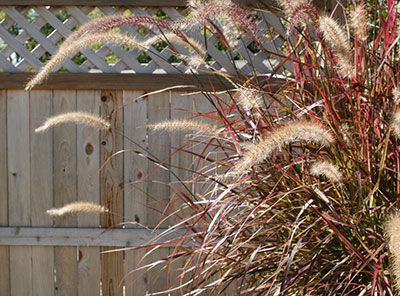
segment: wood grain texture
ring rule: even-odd
[[[99,170],[100,166],[100,134],[97,129],[84,126],[77,126],[77,174],[78,178],[77,185],[77,199],[80,201],[87,201],[96,204],[100,204],[100,174]],[[100,295],[100,273],[101,269],[100,256],[100,247],[90,247],[80,246],[78,249],[78,295]],[[77,93],[77,110],[87,112],[98,116],[100,113],[100,92],[93,90],[79,90]],[[99,214],[84,214],[78,215],[78,227],[97,227],[101,224]]]
[[[160,229],[153,231],[142,228],[116,228],[112,229],[93,227],[81,227],[77,228],[73,227],[21,227],[11,226],[9,227],[0,227],[0,246],[8,245],[21,246],[75,246],[129,246],[135,247],[140,246],[153,239],[167,229]],[[164,243],[179,236],[183,230],[177,230],[177,232],[164,237],[156,242]]]
[[[8,226],[8,195],[7,150],[7,90],[0,90],[0,139],[3,139],[0,142],[0,226]],[[10,295],[10,283],[9,246],[0,246],[0,262],[2,262],[3,268],[0,269],[0,295]]]
[[[169,171],[153,163],[149,163],[149,172],[147,185],[148,201],[149,208],[147,212],[148,214],[147,221],[149,227],[156,227],[169,213],[165,212],[170,200],[170,188],[169,190],[170,175]],[[170,119],[170,92],[165,92],[148,96],[147,116],[149,125],[165,121]],[[148,151],[157,158],[160,163],[164,162],[167,167],[170,165],[170,137],[167,132],[149,131],[148,138]],[[164,223],[161,225],[166,225],[169,223]]]
[[[54,195],[54,205],[57,207],[76,201],[77,192],[76,163],[76,124],[66,124],[54,128],[53,137],[53,167],[54,173],[53,177]],[[77,247],[55,247],[56,288],[56,295],[77,295],[78,279]],[[53,96],[53,108],[54,114],[76,110],[76,91],[66,91],[56,90]],[[76,215],[67,215],[59,218],[55,218],[55,225],[64,227],[69,226],[77,226],[77,220]]]
[[[147,119],[147,102],[146,98],[135,99],[143,94],[143,92],[137,91],[124,91],[124,133],[125,137],[124,142],[124,205],[124,214],[126,222],[136,222],[145,225],[147,224],[147,196],[146,192],[147,186],[147,182],[142,182],[146,176],[148,164],[146,158],[135,152],[146,153],[147,143],[147,133],[146,129]],[[140,227],[139,225],[133,225],[128,223],[125,227]]]
[[[191,75],[183,74],[141,74],[85,73],[51,73],[46,81],[34,88],[37,89],[91,89],[106,90],[111,89],[148,91],[157,90],[178,85],[189,85],[195,87],[187,87],[186,90],[197,90],[202,89],[213,90],[225,90],[231,88],[230,84],[221,78],[213,75],[199,75],[195,77]],[[28,81],[32,77],[32,73],[15,73],[5,72],[0,74],[0,88],[15,89],[23,89]]]
[[[122,221],[123,211],[123,196],[122,191],[124,179],[123,178],[123,155],[112,156],[113,154],[123,149],[123,139],[120,133],[123,131],[123,110],[121,109],[123,102],[122,91],[103,90],[100,95],[101,105],[101,115],[106,118],[111,122],[111,132],[101,132],[101,146],[100,150],[101,156],[100,161],[103,166],[100,173],[101,195],[101,204],[107,208],[111,213],[102,214],[101,219],[101,225],[104,227],[118,227]],[[123,291],[119,284],[123,277],[124,271],[123,252],[114,252],[110,253],[103,253],[101,257],[102,263],[101,279],[102,283],[102,291],[103,295],[122,295]],[[113,248],[103,247],[101,251],[109,251]]]
[[[29,94],[21,90],[7,91],[7,122],[8,134],[7,138],[8,148],[8,163],[9,223],[11,225],[17,225],[30,226],[31,222],[30,175],[30,153],[29,114]],[[10,289],[11,295],[32,295],[32,266],[31,262],[32,252],[32,248],[28,246],[19,246],[10,248]],[[21,275],[24,275],[24,281],[21,281]]]
[[[34,130],[44,122],[52,113],[52,91],[48,90],[35,90],[30,93],[30,164],[31,196],[32,204],[31,209],[32,225],[37,226],[52,226],[53,222],[52,218],[46,214],[46,210],[53,208],[53,151],[52,132],[37,134]],[[32,247],[33,295],[54,295],[54,247]]]
[[[170,133],[171,141],[171,153],[175,153],[171,158],[171,169],[175,174],[171,174],[171,188],[177,188],[177,190],[171,189],[171,199],[174,204],[172,208],[176,215],[171,219],[174,224],[193,213],[186,207],[186,201],[184,195],[191,199],[192,188],[190,180],[192,179],[193,157],[191,153],[193,147],[191,142],[188,138],[189,132],[181,131],[178,131]],[[177,120],[186,118],[190,120],[193,116],[194,101],[192,96],[186,96],[184,92],[171,92],[171,120]]]
[[[145,225],[147,224],[147,182],[142,182],[147,173],[148,162],[145,158],[130,150],[138,151],[145,153],[138,145],[145,149],[147,148],[147,102],[146,98],[136,99],[144,93],[140,91],[130,91],[128,90],[123,92],[124,102],[124,134],[125,136],[124,145],[124,214],[127,228],[137,228],[141,226],[134,224],[128,222],[136,222]],[[126,295],[133,296],[145,295],[147,287],[143,272],[129,273],[134,269],[145,254],[145,250],[125,251],[125,272],[127,276],[125,283]]]

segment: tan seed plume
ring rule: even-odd
[[[66,214],[74,213],[78,212],[89,213],[100,213],[109,212],[104,207],[90,202],[73,202],[75,203],[71,203],[59,208],[54,208],[47,211],[46,213],[51,216],[62,216]]]
[[[392,119],[392,128],[393,132],[396,136],[400,138],[400,110],[399,110],[395,112]]]
[[[339,67],[340,72],[343,76],[348,77],[352,77],[353,73],[352,59],[350,46],[347,38],[345,32],[334,19],[328,16],[324,16],[319,19],[319,31],[323,34],[324,38],[330,45],[335,53]]]
[[[204,133],[210,135],[215,135],[219,133],[219,131],[208,124],[202,122],[182,119],[183,120],[176,120],[166,121],[151,125],[148,126],[156,131],[182,132],[197,132]]]
[[[71,123],[69,122],[80,124],[85,124],[89,126],[97,128],[101,130],[107,130],[110,128],[110,124],[105,120],[97,116],[88,113],[82,112],[70,112],[68,113],[60,114],[49,118],[39,127],[34,132],[43,132],[54,126],[64,123]]]
[[[388,238],[391,248],[392,267],[392,271],[395,276],[396,283],[397,289],[400,289],[400,217],[399,213],[395,213],[390,216],[386,224],[386,234]]]
[[[298,7],[302,6],[306,6],[311,4],[311,1],[307,0],[279,0],[278,2],[283,9],[285,13],[287,16],[291,16],[296,10]]]
[[[336,183],[340,182],[340,181],[343,177],[339,170],[339,169],[336,165],[329,161],[325,160],[321,160],[316,162],[312,164],[310,171],[312,175],[319,177],[319,176],[323,176],[330,180],[331,182]]]
[[[228,176],[239,176],[248,172],[252,166],[260,164],[274,151],[283,148],[283,146],[299,141],[309,141],[322,146],[329,145],[333,140],[329,132],[315,122],[307,121],[296,121],[280,127],[271,132],[271,133],[259,142],[251,146],[239,162],[235,165],[230,173],[228,173]]]
[[[392,91],[393,99],[396,104],[399,104],[400,102],[400,91],[399,87],[395,86]]]
[[[359,5],[352,11],[350,21],[352,27],[354,31],[355,36],[360,40],[362,41],[366,41],[368,36],[367,35],[367,13],[363,6]]]
[[[132,45],[137,48],[141,47],[140,43],[134,38],[126,34],[118,34],[110,32],[106,32],[104,33],[90,34],[72,43],[67,46],[61,48],[47,63],[28,83],[25,88],[25,90],[30,90],[35,86],[41,83],[46,79],[49,74],[57,65],[61,64],[63,60],[70,56],[72,56],[79,52],[81,49],[85,48],[94,43],[98,43],[119,44],[127,44]]]

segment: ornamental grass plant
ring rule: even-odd
[[[258,10],[250,11],[227,1],[188,1],[189,16],[178,21],[157,20],[140,16],[108,16],[84,25],[65,41],[58,54],[27,85],[28,90],[44,79],[54,65],[95,41],[121,43],[134,43],[138,48],[147,46],[124,34],[109,30],[122,25],[135,26],[155,25],[166,33],[157,37],[167,42],[170,35],[193,51],[192,56],[178,55],[194,76],[199,75],[195,70],[201,66],[231,84],[224,94],[204,91],[204,97],[216,108],[212,114],[197,114],[204,122],[193,119],[193,114],[188,114],[188,119],[152,125],[154,132],[192,132],[187,141],[201,147],[194,152],[183,148],[178,153],[191,153],[197,161],[191,184],[173,185],[175,200],[166,205],[165,214],[179,217],[179,222],[166,232],[185,229],[174,242],[174,253],[156,263],[167,267],[178,260],[184,260],[184,266],[178,278],[170,280],[159,294],[178,293],[185,295],[219,295],[233,287],[242,295],[395,295],[400,273],[400,219],[398,214],[400,191],[400,113],[398,106],[400,99],[400,35],[396,0],[338,2],[335,11],[343,16],[340,20],[316,9],[309,0],[280,1],[282,22],[286,27],[286,39],[281,48],[283,55],[269,52],[281,61],[275,73],[233,74],[214,68],[207,58],[207,46],[203,40],[193,40],[184,33],[189,29],[200,29],[217,37],[230,57],[237,56],[236,47],[244,36],[252,37],[255,50],[266,51],[262,45],[268,34],[259,30],[259,23],[266,22]],[[195,182],[208,183],[207,192],[195,192]],[[182,211],[173,211],[170,205],[183,200]],[[91,125],[96,120],[85,116],[82,121]],[[100,125],[109,128],[102,119],[97,119]],[[52,126],[64,120],[56,120],[46,125]],[[222,28],[215,23],[223,18]],[[288,63],[293,71],[283,70]]]

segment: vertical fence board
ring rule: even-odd
[[[168,186],[170,179],[169,171],[161,168],[153,163],[149,163],[149,173],[150,173],[147,190],[148,194],[149,205],[148,216],[147,220],[150,227],[156,227],[162,219],[165,208],[168,204],[170,197],[170,190]],[[170,119],[170,92],[163,92],[163,93],[151,95],[148,98],[148,124],[153,124],[168,120]],[[158,132],[150,131],[148,137],[148,151],[151,153],[160,161],[166,160],[165,164],[167,167],[171,161],[166,159],[170,156],[170,135],[166,132]]]
[[[176,187],[184,194],[190,196],[192,190],[190,184],[187,183],[191,178],[191,174],[193,157],[191,153],[183,151],[184,150],[191,151],[192,147],[187,138],[188,133],[183,131],[178,131],[170,134],[171,140],[172,154],[182,147],[182,151],[178,151],[175,155],[171,157],[171,169],[176,175],[171,174],[171,185]],[[171,119],[176,120],[176,119],[191,118],[194,104],[192,96],[181,96],[185,93],[173,92],[171,98]],[[180,201],[174,203],[173,210],[178,211],[177,214],[182,218],[188,215],[190,211],[181,207],[185,204],[183,197],[182,196]],[[176,223],[180,221],[180,217],[173,217],[172,222]],[[172,192],[171,195],[171,199],[177,199],[176,193]],[[195,133],[194,131],[189,133]]]
[[[53,205],[53,159],[52,134],[50,130],[44,133],[37,134],[34,130],[44,122],[52,114],[52,91],[48,90],[35,90],[30,93],[30,153],[31,197],[32,205],[31,209],[32,221],[32,225],[37,226],[52,226],[53,222],[52,218],[46,214],[46,210],[50,209]],[[54,295],[54,247],[37,247],[32,247],[33,294],[34,295]]]
[[[188,151],[192,151],[193,146],[189,139],[186,137],[189,133],[181,131],[176,131],[175,133],[171,133],[171,145],[172,149],[171,154],[182,148],[183,149],[171,157],[171,169],[176,175],[171,174],[171,186],[177,187],[182,194],[186,194],[191,199],[192,190],[193,192],[190,180],[192,179],[193,159],[193,155]],[[176,120],[176,119],[191,118],[194,105],[193,96],[181,96],[186,93],[180,92],[171,92],[171,119]],[[183,196],[178,197],[176,192],[171,192],[171,199],[174,200],[178,199],[172,208],[176,212],[176,216],[172,217],[172,224],[179,223],[179,222],[193,214],[192,210],[186,206],[185,200]],[[184,264],[184,258],[181,258],[171,264],[170,269],[169,282],[175,281],[175,286],[179,286],[180,280],[179,275]],[[172,254],[183,250],[180,249],[170,248]],[[189,280],[186,276],[184,280]]]
[[[170,200],[170,189],[168,185],[170,182],[170,175],[169,171],[161,168],[150,162],[148,171],[150,173],[147,190],[148,194],[148,202],[149,208],[147,212],[148,216],[147,220],[150,227],[156,227],[170,212],[165,212]],[[164,92],[159,94],[151,95],[148,98],[148,124],[153,124],[170,119],[170,92]],[[170,155],[170,137],[168,133],[164,132],[158,132],[150,131],[148,137],[148,151],[154,155],[160,161],[165,161],[165,165],[169,167],[170,161],[168,158]],[[149,292],[159,292],[166,288],[167,284],[167,275],[166,270],[160,271],[163,264],[152,269],[146,274],[148,289]],[[162,248],[152,253],[146,259],[147,262],[154,262],[169,255],[169,248]],[[165,228],[171,221],[160,224]]]
[[[53,157],[54,173],[53,177],[54,187],[54,204],[57,207],[76,201],[77,186],[76,165],[76,125],[72,124],[66,124],[55,128],[54,127],[53,146],[54,153]],[[56,286],[56,295],[77,295],[78,279],[77,252],[77,247],[55,247]],[[76,110],[76,91],[69,91],[54,91],[53,100],[53,106],[54,114]],[[77,226],[77,220],[76,215],[67,215],[59,218],[55,218],[55,226]]]
[[[102,227],[117,226],[122,222],[123,208],[123,198],[122,193],[123,181],[123,158],[121,154],[116,156],[111,157],[114,153],[123,149],[123,139],[120,134],[123,130],[123,110],[121,110],[123,102],[122,91],[108,91],[106,90],[101,92],[101,114],[111,121],[112,129],[113,132],[101,132],[101,164],[105,163],[100,173],[101,195],[101,203],[110,210],[111,214],[102,214],[101,223]],[[102,275],[101,273],[103,295],[122,295],[123,291],[119,284],[124,275],[123,252],[114,252],[102,254]],[[101,247],[102,251],[108,251],[115,248],[110,247]]]
[[[8,147],[8,181],[9,203],[9,224],[19,226],[31,226],[31,220],[30,180],[30,154],[29,145],[30,141],[29,128],[29,94],[22,90],[9,90],[7,93],[7,121],[8,135],[7,139]],[[32,247],[28,246],[13,246],[10,250],[10,281],[11,295],[32,295],[32,267],[31,263],[32,251]],[[23,274],[24,281],[20,281]]]
[[[77,176],[79,176],[77,183],[78,200],[92,202],[96,204],[100,204],[100,185],[99,181],[100,155],[100,148],[99,144],[100,134],[96,128],[92,128],[85,126],[77,126]],[[78,256],[78,295],[100,295],[100,247],[79,247]],[[99,115],[100,111],[100,92],[93,90],[79,90],[77,93],[77,110]],[[99,227],[100,223],[100,219],[99,214],[82,214],[77,217],[78,227]]]
[[[0,90],[0,139],[2,139],[0,142],[0,226],[8,226],[8,193],[7,160],[7,90]],[[2,262],[2,268],[0,268],[0,295],[10,295],[10,277],[9,270],[10,272],[9,259],[9,246],[0,246],[0,262]]]
[[[147,224],[147,207],[146,182],[140,182],[145,176],[147,172],[147,160],[143,157],[134,152],[128,150],[131,149],[145,153],[145,151],[141,150],[135,143],[146,149],[147,145],[146,125],[147,117],[147,103],[146,98],[136,99],[144,93],[137,91],[124,91],[123,95],[124,99],[124,133],[125,137],[124,142],[124,215],[126,222],[136,222],[145,225]],[[125,272],[128,276],[125,281],[126,291],[126,295],[133,296],[138,296],[145,295],[147,288],[144,275],[140,272],[135,273],[131,276],[128,275],[130,271],[134,269],[144,255],[145,250],[125,251]],[[128,223],[125,227],[138,227],[140,226]]]

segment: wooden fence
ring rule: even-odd
[[[69,35],[74,26],[88,21],[88,13],[97,7],[107,15],[127,9],[152,15],[157,8],[138,9],[138,6],[161,6],[170,18],[181,17],[182,10],[175,8],[182,5],[183,1],[142,0],[138,1],[67,1],[10,1],[0,0],[0,9],[7,14],[0,23],[0,66],[6,72],[0,73],[0,263],[0,295],[144,295],[148,292],[160,291],[167,287],[167,273],[156,270],[132,275],[128,273],[141,261],[150,263],[171,253],[169,245],[144,258],[145,250],[108,252],[125,246],[138,246],[151,240],[156,234],[136,224],[120,224],[127,221],[137,222],[153,229],[160,221],[161,213],[171,197],[172,192],[166,184],[176,184],[176,178],[166,170],[156,169],[155,165],[131,150],[140,150],[135,142],[162,161],[182,145],[184,136],[150,132],[145,125],[165,120],[193,116],[192,110],[201,113],[211,112],[210,105],[202,95],[183,96],[191,87],[154,94],[148,92],[176,85],[194,85],[199,88],[227,89],[226,81],[208,75],[200,75],[196,78],[184,74],[177,65],[170,67],[164,61],[172,53],[165,48],[158,56],[147,50],[152,59],[148,64],[139,64],[135,59],[140,52],[127,52],[118,47],[109,48],[105,46],[96,52],[89,50],[85,51],[86,61],[79,65],[69,59],[63,64],[71,73],[53,73],[39,89],[28,92],[21,90],[31,74],[25,72],[42,67],[40,58],[46,52],[55,53],[57,41]],[[112,124],[113,133],[99,132],[87,127],[71,125],[61,126],[42,134],[37,134],[33,131],[49,116],[72,110],[88,111],[109,118]],[[73,201],[89,201],[101,204],[110,209],[113,214],[87,214],[71,215],[61,218],[52,218],[45,214],[49,208],[60,206]],[[273,71],[274,61],[264,54],[258,53],[248,57],[240,66],[241,71],[250,73],[249,63],[256,65],[256,73],[263,74]],[[180,178],[188,178],[187,170],[196,160],[181,152],[167,160]],[[277,35],[264,45],[276,51],[280,50],[284,28],[270,10],[267,18]],[[214,61],[213,67],[229,69],[230,61],[211,45]],[[63,22],[54,17],[61,8],[67,10],[71,17]],[[272,1],[247,1],[239,2],[258,7],[270,6]],[[49,23],[54,29],[48,36],[40,35],[40,28]],[[118,62],[107,64],[104,58],[111,53],[118,57]],[[36,47],[27,49],[26,44],[30,38],[38,39]],[[26,12],[33,11],[39,16],[27,23]],[[173,267],[169,279],[175,279],[179,265]],[[244,39],[243,47],[238,49],[245,51],[251,40]],[[217,42],[212,35],[207,41],[213,45]],[[18,30],[15,37],[10,33],[15,26]],[[87,74],[95,68],[100,74]],[[134,70],[127,74],[120,74],[128,69]],[[112,157],[115,152],[126,151]],[[162,226],[167,227],[173,220]]]
[[[36,90],[29,92],[16,89],[2,89],[0,93],[0,194],[0,256],[2,264],[0,271],[0,295],[100,295],[100,288],[103,295],[122,295],[125,288],[126,295],[145,295],[146,291],[159,291],[166,288],[166,273],[159,274],[155,271],[122,279],[143,258],[144,250],[100,254],[116,247],[137,246],[149,241],[155,234],[141,227],[128,224],[122,231],[120,222],[135,221],[153,228],[160,222],[162,211],[170,199],[171,193],[168,186],[160,183],[173,184],[177,180],[167,171],[159,169],[148,175],[156,166],[129,149],[140,150],[134,143],[138,144],[161,160],[167,158],[175,147],[182,145],[183,135],[149,132],[145,125],[173,118],[191,117],[189,111],[209,112],[209,104],[201,95],[183,96],[184,92],[170,91],[151,95],[138,99],[144,92],[131,90]],[[110,118],[114,133],[99,132],[87,127],[71,125],[63,125],[40,135],[33,131],[50,115],[72,110],[82,110]],[[69,215],[62,218],[52,218],[46,215],[47,209],[78,200],[104,204],[113,214],[87,214]],[[192,167],[192,158],[185,154],[172,157],[169,161],[177,175],[185,179],[185,169]],[[171,250],[166,247],[146,258],[145,263],[166,256]],[[118,226],[101,235],[105,227]],[[112,154],[121,150],[127,151],[109,159]]]

